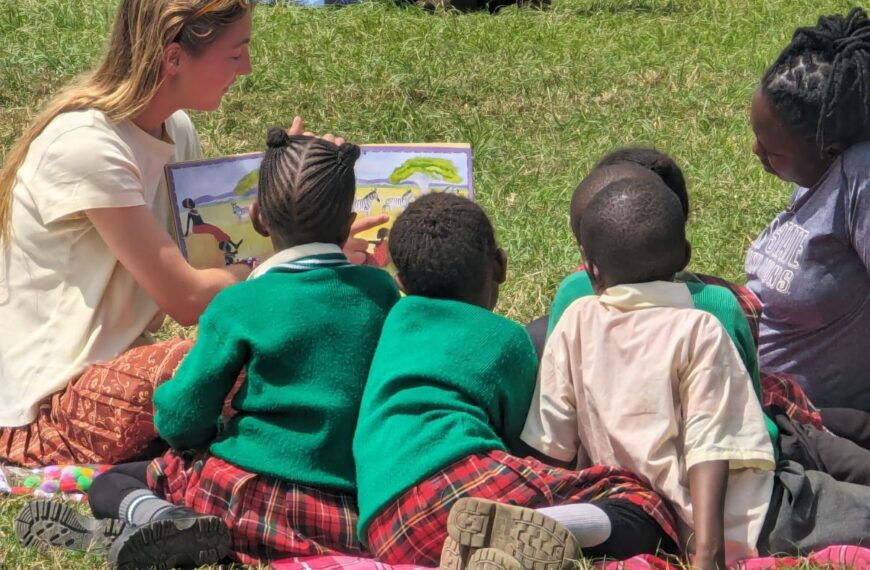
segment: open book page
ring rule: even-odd
[[[186,257],[194,267],[211,267],[250,258],[258,259],[271,253],[271,241],[255,232],[248,216],[248,208],[256,197],[262,153],[249,154],[171,164],[165,167],[179,246]],[[357,185],[353,209],[361,217],[383,214],[390,215],[390,221],[357,236],[370,241],[370,250],[379,266],[390,268],[387,246],[389,230],[397,216],[417,197],[430,192],[451,192],[473,199],[471,152],[469,144],[397,144],[393,145],[363,145],[361,156],[354,167]]]

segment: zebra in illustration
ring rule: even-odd
[[[353,200],[353,211],[359,213],[369,213],[373,202],[380,202],[380,199],[376,190],[371,191],[362,198]]]
[[[240,223],[249,215],[249,211],[248,207],[240,207],[235,200],[231,200],[230,203],[233,213],[238,219]]]
[[[404,210],[413,198],[413,192],[408,189],[401,197],[395,198],[388,198],[384,203],[383,210],[386,212],[396,208],[400,210]]]

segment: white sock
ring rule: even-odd
[[[581,548],[590,548],[602,544],[610,537],[612,528],[610,520],[605,511],[594,505],[586,503],[579,503],[535,509],[540,513],[555,520],[572,532]]]
[[[166,501],[156,496],[149,489],[138,489],[131,492],[124,497],[120,503],[119,512],[120,518],[126,522],[135,526],[141,526],[150,522],[159,514],[169,509],[176,508],[173,504]]]

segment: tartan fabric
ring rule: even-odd
[[[775,408],[780,410],[797,423],[811,426],[821,430],[825,430],[821,415],[817,408],[813,405],[801,387],[791,375],[784,373],[768,373],[762,372],[760,376],[763,400],[762,404],[765,409]]]
[[[25,426],[0,428],[0,462],[30,467],[45,465],[99,463],[115,464],[131,460],[146,451],[157,438],[153,422],[152,394],[155,388],[172,376],[194,342],[188,340],[172,339],[164,342],[132,348],[113,360],[91,365],[64,389],[46,398],[40,403],[37,418]]]
[[[248,472],[219,458],[207,454],[190,458],[171,450],[150,464],[148,471],[148,484],[153,491],[172,503],[190,508],[197,512],[222,517],[230,530],[232,554],[242,564],[266,563],[283,557],[337,554],[362,554],[362,547],[357,538],[356,528],[358,520],[356,503],[353,497]]]
[[[579,471],[554,468],[532,458],[519,458],[496,450],[469,456],[436,473],[404,493],[381,511],[367,529],[367,542],[370,550],[378,559],[391,564],[437,565],[445,537],[448,514],[454,503],[462,497],[483,498],[533,508],[610,499],[626,500],[642,507],[676,543],[675,518],[659,496],[650,490],[635,476],[626,471],[610,467],[598,466]]]

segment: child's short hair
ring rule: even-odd
[[[684,267],[687,260],[685,225],[679,200],[660,180],[620,179],[610,184],[599,192],[589,203],[584,215],[581,233],[583,249],[588,261],[594,264],[609,284],[641,283],[658,280],[669,280]]]
[[[347,239],[348,221],[351,214],[355,189],[354,165],[360,154],[359,146],[348,143],[338,146],[319,137],[288,135],[283,128],[274,127],[267,134],[267,149],[260,167],[257,201],[262,219],[272,234],[301,237],[311,242],[342,243]]]
[[[637,164],[652,171],[660,177],[665,184],[679,198],[685,220],[689,215],[689,200],[685,178],[681,169],[670,155],[652,147],[627,147],[613,151],[605,156],[596,164],[595,168],[626,162]]]
[[[870,20],[865,9],[855,7],[846,16],[836,15],[820,17],[815,27],[797,28],[790,43],[764,75],[761,82],[761,90],[777,116],[798,134],[817,146],[821,154],[828,144],[839,143],[848,146],[870,139]]]
[[[648,171],[660,178],[679,199],[685,220],[689,219],[689,201],[685,179],[682,171],[671,156],[654,148],[648,147],[626,147],[612,151],[599,160],[587,176],[582,180],[573,193],[570,208],[570,224],[576,239],[580,244],[580,221],[587,206],[591,199],[606,186],[619,179],[631,177],[650,178],[640,168]]]
[[[481,207],[468,199],[448,193],[432,193],[421,197],[410,204],[395,222],[390,232],[389,251],[405,293],[440,299],[463,299],[484,289],[496,254],[497,247],[492,224]]]
[[[580,183],[572,196],[570,207],[570,222],[572,231],[578,243],[581,243],[581,222],[590,201],[606,187],[616,181],[626,179],[638,179],[652,181],[662,181],[654,172],[634,163],[628,162],[620,162],[618,163],[594,168]]]

